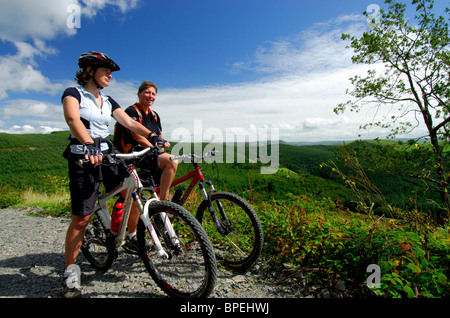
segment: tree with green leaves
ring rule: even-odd
[[[346,92],[354,98],[338,105],[334,110],[338,114],[347,110],[359,112],[369,105],[379,110],[396,110],[381,121],[370,122],[360,127],[364,129],[374,126],[388,128],[390,132],[388,136],[392,138],[404,133],[410,132],[420,125],[426,127],[427,135],[422,137],[427,139],[431,145],[430,159],[433,163],[431,170],[426,172],[427,182],[434,183],[439,192],[443,207],[450,217],[450,201],[448,191],[450,179],[449,169],[446,165],[444,149],[450,138],[450,45],[449,25],[449,8],[438,17],[435,12],[433,0],[412,0],[411,5],[417,10],[414,19],[410,20],[406,17],[407,4],[393,0],[385,0],[387,10],[380,10],[380,16],[375,16],[366,12],[367,19],[374,19],[370,25],[370,29],[358,37],[347,34],[342,35],[343,40],[349,41],[354,53],[352,59],[353,63],[375,66],[363,76],[356,75],[350,79],[353,89]]]

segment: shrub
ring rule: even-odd
[[[269,259],[271,265],[277,267],[288,264],[294,270],[309,268],[319,269],[327,273],[328,279],[346,279],[357,283],[365,289],[367,274],[366,270],[370,264],[378,264],[381,270],[381,287],[373,292],[386,297],[440,297],[450,295],[447,273],[450,241],[447,228],[422,227],[420,231],[406,230],[404,225],[393,219],[389,220],[382,217],[375,219],[354,213],[339,211],[334,204],[326,200],[317,201],[300,195],[295,201],[271,201],[258,205],[257,210],[265,230],[265,243],[264,256]]]
[[[446,233],[442,230],[437,230],[432,233],[424,233],[420,234],[398,230],[394,230],[387,233],[379,233],[382,237],[376,241],[374,239],[374,247],[379,253],[379,265],[383,274],[381,278],[381,290],[385,296],[398,297],[438,297],[450,294],[447,273],[449,261],[449,245],[448,232]]]
[[[22,198],[21,192],[14,190],[11,186],[7,185],[0,185],[0,208],[6,208],[14,205],[20,202]]]
[[[43,189],[44,193],[49,194],[55,194],[68,193],[69,191],[69,181],[68,177],[64,177],[53,175],[47,175],[42,177],[44,182],[44,187]]]

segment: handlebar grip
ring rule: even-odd
[[[82,166],[87,163],[90,163],[90,160],[83,159],[79,159],[78,162],[79,165]]]
[[[171,161],[187,158],[191,158],[191,157],[188,153],[187,155],[185,154],[186,155],[171,156],[170,159]]]

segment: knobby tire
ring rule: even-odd
[[[205,232],[199,223],[190,213],[180,206],[169,201],[155,201],[149,205],[149,218],[165,250],[170,255],[169,259],[162,259],[156,252],[148,230],[140,218],[138,225],[138,240],[140,255],[148,272],[160,288],[168,295],[172,297],[189,298],[199,298],[209,296],[213,290],[217,279],[217,265],[215,255],[211,244]],[[169,218],[181,243],[175,247],[164,234],[164,228],[161,229],[160,212],[167,212],[164,216]]]
[[[215,250],[217,260],[229,269],[237,271],[246,271],[255,264],[262,251],[264,239],[262,227],[259,218],[254,210],[249,203],[239,196],[229,192],[221,191],[211,193],[211,204],[220,223],[223,227],[231,229],[231,232],[227,234],[220,234],[216,228],[211,216],[209,209],[210,204],[208,200],[205,200],[199,205],[196,216],[198,220],[206,231]],[[223,220],[218,207],[219,201],[224,208],[228,221]]]

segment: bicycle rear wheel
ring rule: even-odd
[[[139,251],[146,268],[159,287],[168,295],[174,297],[192,298],[207,297],[213,290],[217,277],[217,265],[212,246],[205,232],[197,220],[188,212],[180,206],[168,201],[155,201],[150,204],[149,211],[149,218],[165,251],[170,256],[166,259],[162,259],[156,251],[148,229],[140,218],[138,225],[138,234]],[[175,242],[169,238],[163,225],[164,219],[168,217],[179,240]]]
[[[227,267],[237,271],[244,271],[254,265],[261,253],[264,239],[262,227],[259,219],[253,208],[242,198],[235,194],[228,192],[216,192],[211,195],[211,207],[214,211],[219,223],[226,232],[221,234],[217,229],[209,210],[210,204],[208,200],[204,200],[200,205],[197,211],[197,218],[207,233],[215,250],[217,260]],[[223,217],[225,212],[226,218]]]
[[[117,251],[114,245],[114,238],[112,234],[105,225],[105,221],[101,216],[101,209],[99,206],[94,212],[86,229],[85,232],[81,248],[82,253],[93,267],[106,272],[111,266],[114,260],[117,256]]]

